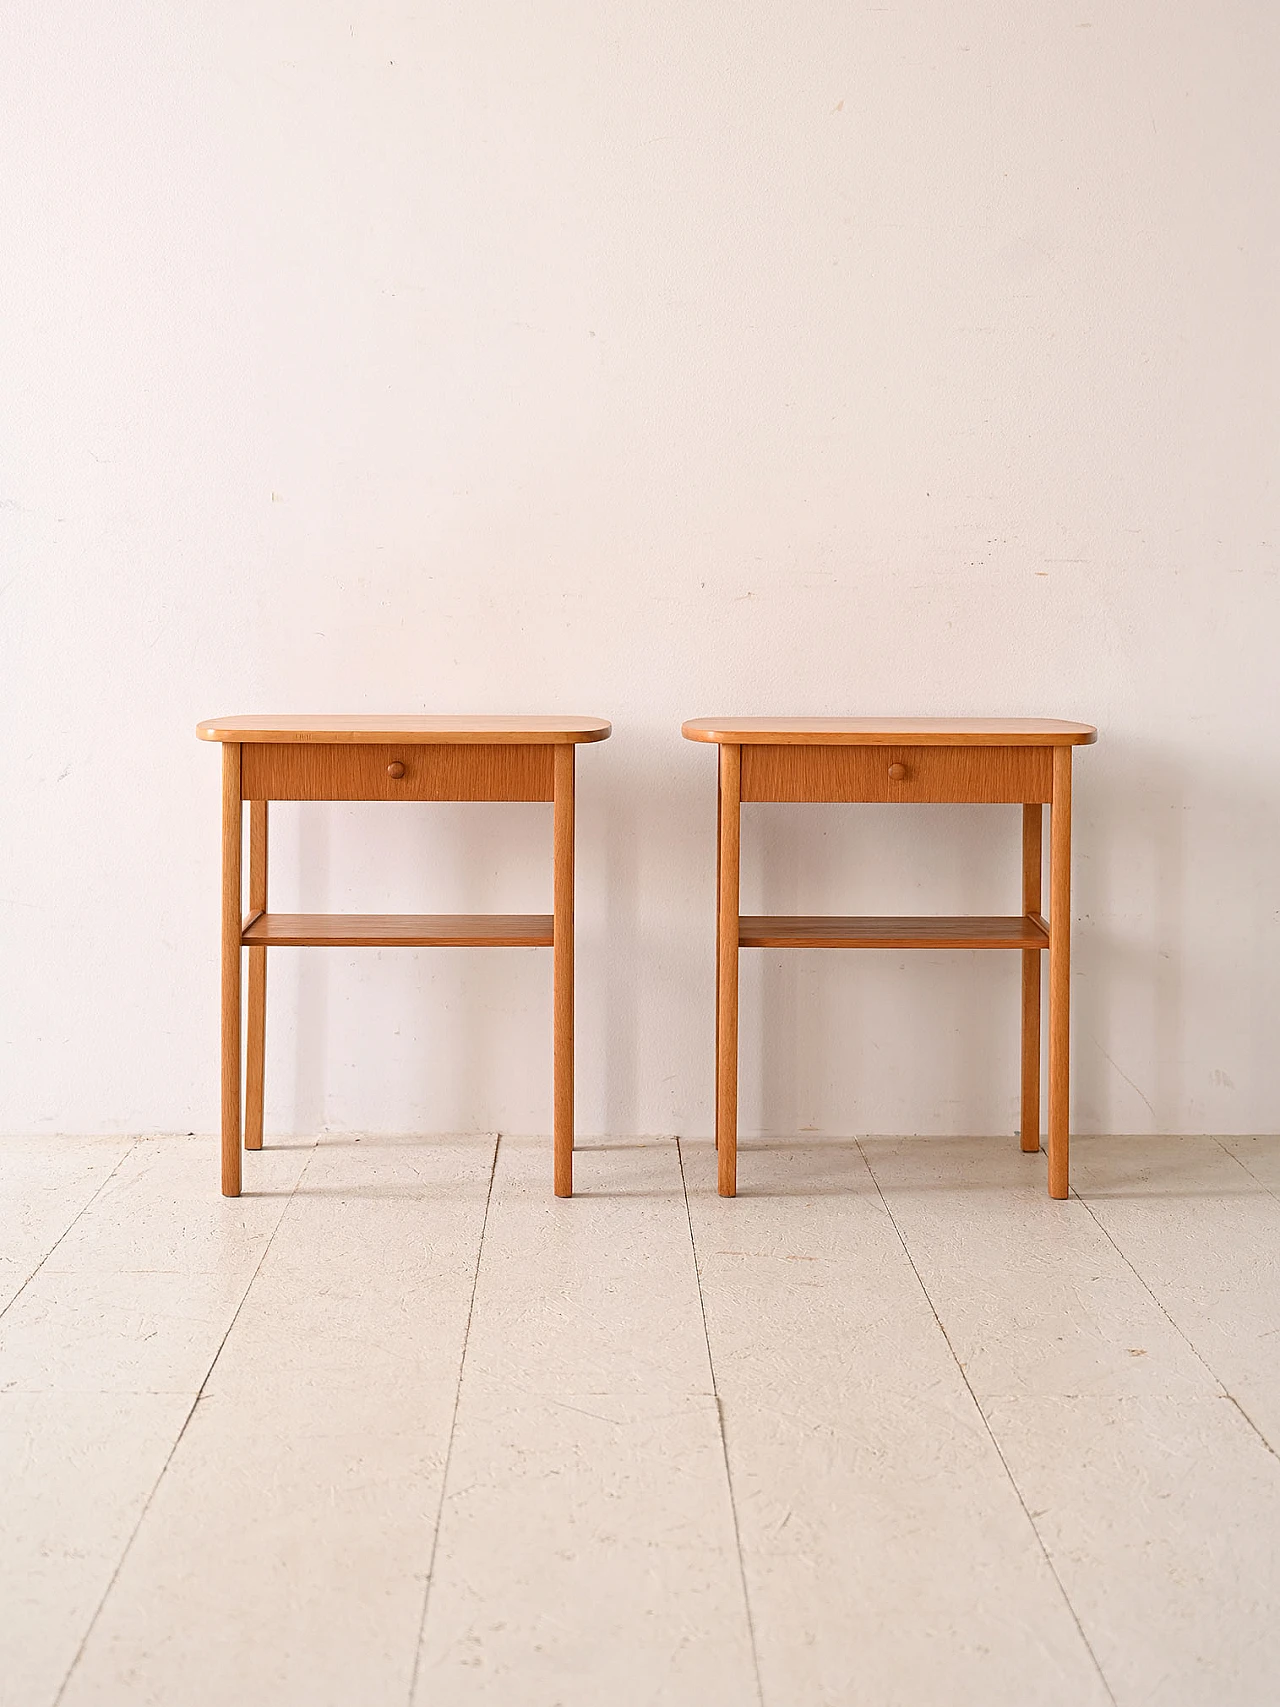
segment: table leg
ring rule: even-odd
[[[1069,1194],[1069,1024],[1071,908],[1071,806],[1072,748],[1055,745],[1050,827],[1050,937],[1048,1169],[1050,1197],[1064,1200]]]
[[[575,745],[563,742],[554,748],[554,914],[553,927],[554,1193],[561,1198],[573,1195],[574,1109],[574,929]]]
[[[1040,1149],[1040,1103],[1042,950],[1023,950],[1022,959],[1021,1109],[1020,1131],[1022,1151],[1032,1153]],[[1041,911],[1043,846],[1042,837],[1043,808],[1039,803],[1023,805],[1022,889],[1024,914],[1036,914]]]
[[[246,1050],[246,1074],[244,1146],[246,1150],[261,1150],[263,1142],[267,951],[265,947],[251,947],[248,952],[248,1004]],[[268,829],[268,802],[250,801],[249,864],[249,912],[254,913],[267,911]]]
[[[722,1197],[736,1196],[738,1029],[740,804],[741,747],[723,743],[719,748],[720,805],[718,846],[719,858],[717,954],[717,1107],[718,1190]]]
[[[223,742],[221,1026],[221,1188],[224,1196],[239,1196],[241,1189],[240,1122],[241,1021],[242,849],[241,744]]]
[[[715,1034],[717,1051],[719,1046],[721,949],[720,944],[719,919],[721,904],[722,866],[721,849],[721,839],[723,816],[723,790],[718,764],[717,778],[716,863],[716,898],[717,920],[715,973],[716,990],[715,997]],[[717,1069],[715,1089],[715,1144],[719,1148],[719,1126],[720,1110],[719,1075]]]

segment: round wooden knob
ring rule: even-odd
[[[888,769],[888,775],[891,780],[896,781],[901,781],[905,780],[907,773],[906,766],[900,763],[892,763]]]
[[[397,761],[388,765],[387,770],[388,776],[394,779],[401,779],[405,774],[405,765],[401,762]]]

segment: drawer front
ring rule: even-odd
[[[1044,803],[1051,799],[1052,749],[1047,747],[877,746],[741,745],[741,798],[744,802],[997,803]]]
[[[532,744],[472,745],[425,744],[383,745],[301,743],[295,744],[244,743],[241,750],[241,795],[248,800],[550,801],[553,797],[553,746]]]

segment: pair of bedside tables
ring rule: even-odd
[[[574,815],[576,747],[608,738],[612,725],[595,718],[414,716],[273,716],[219,718],[197,725],[198,736],[223,746],[221,1191],[232,1197],[241,1191],[241,1149],[262,1148],[267,948],[274,946],[545,946],[553,951],[553,1181],[556,1196],[572,1196],[574,1123]],[[1049,954],[1048,1186],[1051,1198],[1066,1198],[1069,1188],[1069,1020],[1072,749],[1097,739],[1089,725],[1041,719],[744,718],[690,720],[683,735],[718,747],[716,1109],[719,1192],[732,1197],[737,1189],[738,957],[742,948],[1002,948],[1022,954],[1021,1146],[1034,1153],[1040,1144],[1041,954]],[[271,801],[541,801],[553,804],[553,912],[548,915],[297,915],[268,911],[268,806]],[[1022,808],[1022,912],[1002,917],[751,917],[739,915],[741,805],[786,802],[947,803],[1019,804]],[[1042,915],[1043,806],[1050,806],[1050,913]],[[248,912],[243,911],[243,803],[249,803]],[[242,1051],[242,954],[248,949],[247,1050]],[[242,1133],[242,1052],[247,1056]]]

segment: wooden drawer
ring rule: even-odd
[[[282,744],[248,742],[241,749],[241,795],[246,800],[550,801],[553,797],[553,747],[549,745],[417,744],[385,745],[300,743]]]
[[[1048,802],[1051,798],[1052,751],[1050,747],[769,745],[741,745],[741,798],[743,802],[1024,803]]]

